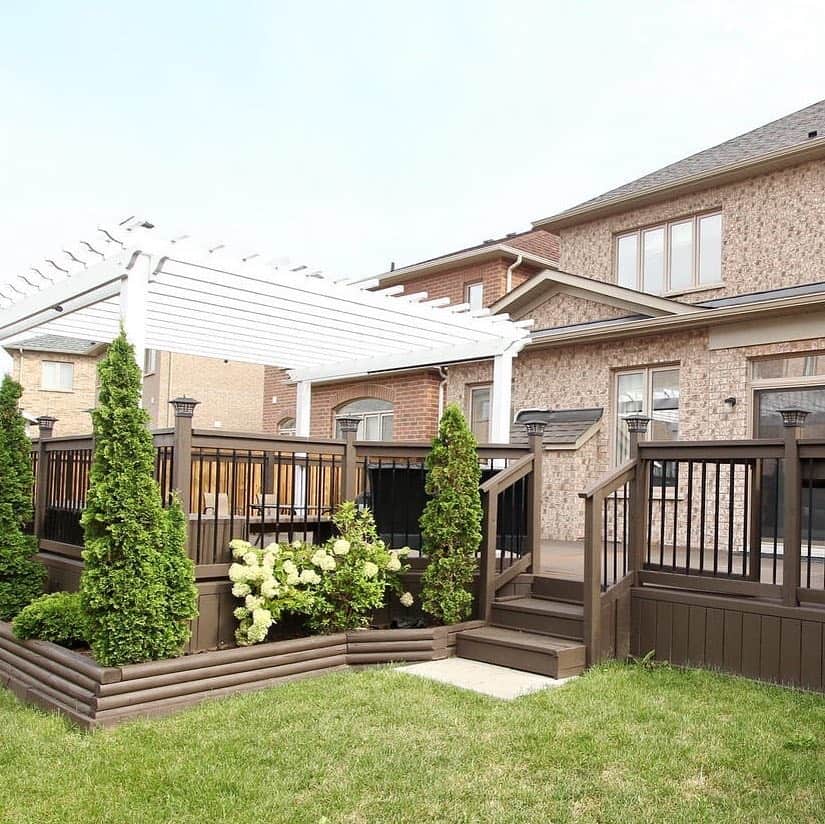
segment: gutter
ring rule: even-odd
[[[512,289],[513,275],[514,270],[522,264],[523,260],[523,254],[520,253],[514,263],[508,267],[506,275],[506,282],[505,293],[509,293]]]

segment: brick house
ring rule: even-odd
[[[262,413],[261,386],[265,367],[175,353],[147,350],[144,371],[144,405],[149,413],[152,429],[173,426],[173,415],[168,400],[181,395],[188,395],[201,401],[195,412],[195,426],[202,428],[221,428],[231,431],[258,431]],[[87,411],[95,406],[97,398],[97,363],[105,355],[106,344],[55,335],[40,335],[5,348],[12,359],[11,375],[23,386],[22,407],[29,416],[50,415],[58,419],[55,435],[83,434],[91,431],[91,420]]]

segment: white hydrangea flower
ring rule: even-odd
[[[411,550],[409,546],[405,546],[396,551],[399,556],[402,557],[406,557],[410,554]]]
[[[245,607],[237,607],[233,612],[234,617],[238,620],[242,620],[248,617],[249,613]]]
[[[326,552],[322,549],[318,549],[312,556],[310,560],[312,564],[316,566],[321,567],[324,561],[323,559],[327,557]]]
[[[300,549],[302,546],[302,541],[299,539],[294,539],[291,545],[293,549]]]
[[[379,568],[376,564],[370,561],[364,562],[363,571],[364,577],[369,579],[374,577],[378,574]]]
[[[239,559],[243,557],[249,550],[251,545],[247,541],[240,539],[233,539],[229,544],[233,557]]]
[[[398,572],[401,568],[401,562],[397,554],[393,553],[391,556],[389,561],[386,566],[386,569],[391,572]]]
[[[246,552],[243,556],[243,562],[249,566],[258,566],[258,556],[255,550]]]
[[[277,559],[281,553],[281,547],[277,542],[273,542],[269,544],[264,548],[265,557],[267,555],[271,555],[273,559]]]
[[[286,578],[286,584],[290,586],[296,585],[299,581],[299,576],[297,571],[288,574]]]
[[[284,561],[282,568],[284,573],[288,576],[298,573],[298,569],[294,562],[288,559],[289,560]]]
[[[253,623],[247,630],[247,640],[251,643],[258,643],[265,640],[268,628],[262,624],[257,624]]]
[[[337,539],[333,544],[333,553],[336,555],[343,556],[349,553],[351,546],[350,542],[345,539]]]
[[[247,568],[241,564],[235,563],[232,563],[229,569],[228,576],[233,583],[242,583],[246,581],[247,575]]]
[[[269,577],[264,579],[261,586],[261,595],[265,598],[270,599],[274,598],[278,595],[279,589],[278,583],[274,577]]]
[[[412,595],[409,591],[405,591],[400,597],[400,603],[405,607],[410,607],[414,604],[414,599]]]
[[[304,569],[300,574],[299,579],[301,583],[308,584],[318,584],[321,580],[320,576],[314,570],[308,569]]]
[[[263,598],[251,594],[246,596],[245,601],[245,605],[247,610],[251,612],[263,606]]]
[[[250,587],[245,583],[236,583],[232,588],[232,592],[233,596],[240,598],[244,598],[251,593]]]
[[[273,621],[271,612],[269,610],[262,608],[257,608],[252,613],[252,617],[253,625],[262,626],[266,627],[267,629],[272,625]]]

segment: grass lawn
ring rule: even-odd
[[[57,718],[20,705],[10,693],[0,688],[0,821],[37,824],[235,822],[506,822],[675,822],[679,821],[820,822],[825,821],[825,698],[702,672],[611,664],[559,688],[506,703],[418,679],[389,669],[337,674],[240,697],[214,701],[172,717],[89,734],[79,733]]]

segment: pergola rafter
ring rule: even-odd
[[[450,305],[446,299],[429,300],[426,292],[405,296],[397,286],[376,292],[324,275],[317,270],[250,253],[233,257],[222,243],[198,244],[187,236],[166,239],[149,223],[131,219],[117,227],[98,230],[94,239],[82,241],[0,288],[0,344],[7,345],[34,331],[107,342],[115,338],[122,323],[140,359],[147,348],[286,368],[298,387],[298,434],[309,434],[310,383],[475,359],[494,358],[493,440],[506,441],[509,433],[510,361],[526,341],[525,325],[484,311],[471,312],[466,304]]]

